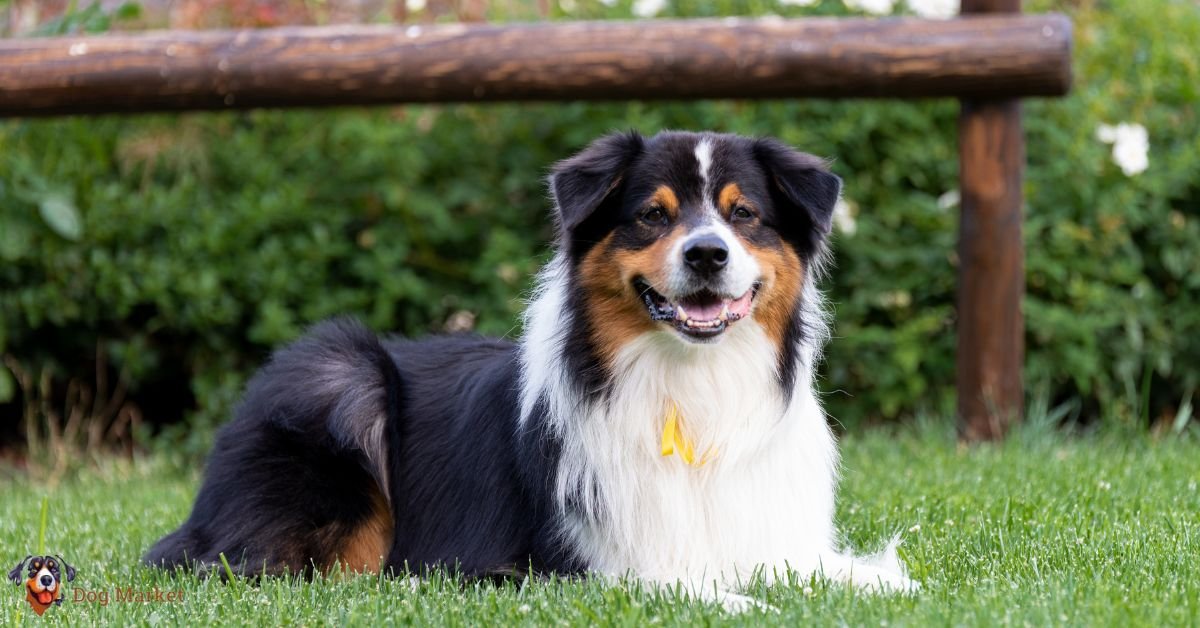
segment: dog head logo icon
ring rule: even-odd
[[[55,555],[35,556],[30,555],[21,561],[9,572],[8,577],[13,583],[24,584],[26,599],[37,615],[42,615],[51,605],[61,605],[64,597],[64,584],[74,580],[77,571],[60,557]]]

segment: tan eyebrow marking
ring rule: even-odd
[[[736,203],[741,202],[748,205],[752,205],[743,195],[737,183],[727,183],[721,190],[718,196],[718,208],[724,214],[728,214]]]
[[[677,196],[671,188],[665,185],[660,185],[651,196],[648,202],[651,205],[656,205],[666,211],[672,218],[677,217],[679,209],[679,202]]]

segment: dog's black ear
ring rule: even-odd
[[[60,556],[56,555],[60,564],[65,570],[67,582],[73,581],[76,575],[76,570],[71,566]]]
[[[560,225],[565,233],[570,233],[583,222],[620,186],[626,170],[644,148],[644,138],[635,131],[613,134],[597,139],[581,152],[555,165],[549,179]]]
[[[17,566],[8,573],[8,579],[14,583],[18,583],[23,579],[22,574],[25,564],[33,555],[28,555],[18,563]]]
[[[755,141],[754,148],[755,157],[764,170],[772,187],[772,195],[782,220],[792,224],[796,218],[802,219],[800,223],[811,228],[811,235],[819,240],[830,234],[834,208],[839,198],[842,187],[841,179],[829,171],[825,161],[815,156],[800,152],[775,139],[766,138]]]

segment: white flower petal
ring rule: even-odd
[[[1113,144],[1112,153],[1112,158],[1126,176],[1133,176],[1145,171],[1148,167],[1148,153],[1149,149],[1148,132],[1143,125],[1136,123],[1121,123],[1115,126],[1101,124],[1097,129],[1097,136],[1100,141]]]
[[[843,0],[846,7],[852,10],[862,11],[874,15],[886,15],[891,14],[894,8],[895,0]]]
[[[945,211],[950,209],[959,205],[961,201],[961,195],[959,189],[952,189],[939,196],[936,203],[939,210]]]
[[[634,0],[632,8],[632,11],[635,16],[641,18],[650,18],[655,16],[661,12],[667,5],[666,0]]]
[[[820,0],[779,0],[779,4],[784,6],[805,7],[815,5]]]
[[[917,15],[923,18],[932,19],[948,19],[957,15],[960,10],[960,4],[959,0],[907,0],[907,4],[912,11]]]
[[[857,227],[856,220],[854,215],[856,212],[851,203],[843,199],[839,199],[835,205],[832,217],[834,224],[838,231],[847,236],[852,236],[856,233]]]
[[[1096,136],[1099,141],[1110,144],[1116,141],[1117,133],[1117,127],[1101,123],[1096,130]]]

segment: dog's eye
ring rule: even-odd
[[[665,226],[669,223],[669,218],[664,210],[659,207],[651,207],[641,215],[641,219],[648,224]]]
[[[744,206],[739,205],[735,207],[731,213],[732,220],[738,221],[751,220],[754,216],[753,212]]]

